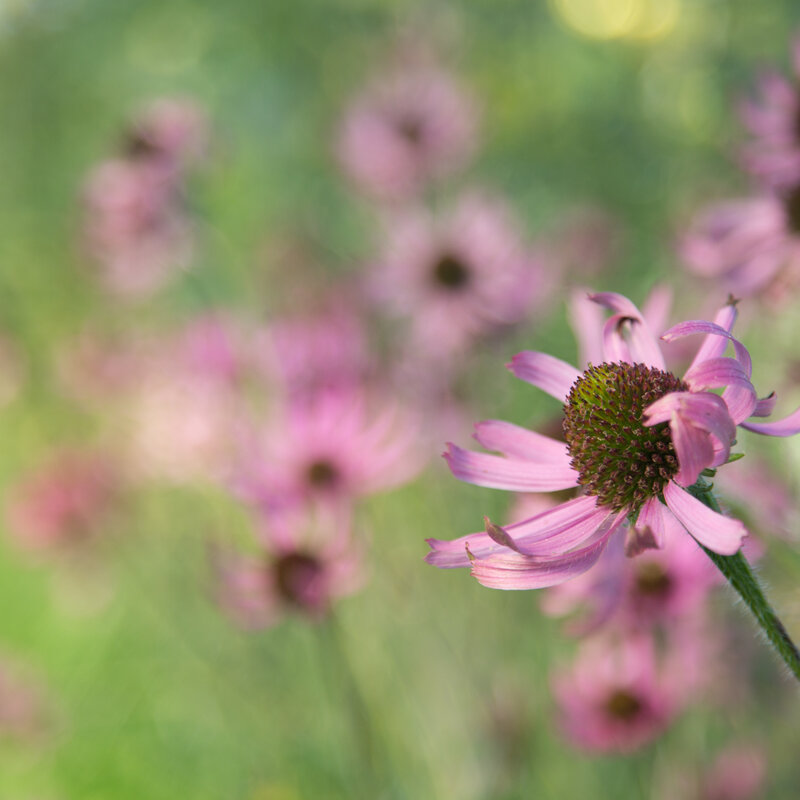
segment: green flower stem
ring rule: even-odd
[[[800,653],[783,625],[766,599],[750,566],[740,551],[730,556],[722,555],[703,547],[708,556],[722,573],[750,610],[776,651],[793,674],[800,682]],[[688,490],[691,494],[715,512],[721,513],[721,509],[712,491],[713,485],[701,479]]]

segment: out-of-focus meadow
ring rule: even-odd
[[[304,800],[308,798],[685,798],[707,800],[797,797],[800,792],[800,694],[730,591],[711,584],[689,616],[703,628],[673,642],[663,665],[670,707],[637,738],[588,738],[571,727],[563,685],[584,645],[552,611],[554,594],[486,590],[463,570],[441,571],[425,563],[426,538],[451,539],[515,518],[509,493],[457,482],[440,456],[447,440],[468,448],[474,420],[501,419],[545,430],[559,410],[557,402],[512,376],[504,366],[521,349],[541,350],[577,363],[567,305],[575,290],[617,291],[642,304],[654,288],[674,293],[665,324],[712,315],[736,286],[706,264],[689,271],[680,242],[704,206],[755,193],[738,155],[749,136],[736,113],[744,97],[755,97],[763,67],[791,75],[790,50],[800,13],[791,0],[471,0],[465,3],[337,2],[5,0],[0,4],[0,424],[3,518],[0,558],[0,795],[35,800]],[[800,443],[740,436],[752,474],[729,492],[727,505],[747,522],[757,543],[749,551],[789,632],[800,639],[800,542],[795,504]],[[736,331],[753,353],[754,381],[762,394],[777,390],[781,416],[798,405],[800,292],[795,268],[784,280],[750,281]],[[625,695],[611,711],[625,724],[644,701]],[[458,304],[482,280],[486,292]]]

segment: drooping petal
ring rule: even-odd
[[[725,387],[722,397],[728,408],[732,419],[737,424],[751,416],[757,404],[757,394],[742,365],[736,359],[715,356],[699,362],[688,369],[683,379],[693,391],[698,392],[714,388]]]
[[[800,433],[800,408],[799,408],[783,419],[762,423],[757,423],[745,422],[741,423],[741,427],[759,434],[780,437],[787,437]]]
[[[674,479],[682,486],[690,486],[696,482],[701,472],[713,464],[715,454],[713,445],[707,432],[691,424],[686,423],[679,414],[675,414],[670,424],[672,438],[680,468]]]
[[[507,550],[503,553],[490,556],[484,559],[476,559],[472,566],[472,575],[483,585],[489,588],[508,590],[521,590],[541,588],[562,583],[585,572],[597,561],[607,545],[609,539],[624,521],[624,512],[607,518],[591,543],[581,548],[553,558],[545,558],[514,553]]]
[[[562,402],[565,402],[571,387],[582,373],[576,368],[557,358],[547,354],[535,351],[523,351],[514,356],[507,366],[515,376],[543,390]]]
[[[665,540],[665,529],[662,511],[663,506],[657,498],[650,498],[641,508],[635,525],[630,525],[625,544],[625,554],[630,557],[637,555],[647,549],[663,549]]]
[[[577,486],[578,473],[570,467],[567,461],[560,467],[553,464],[543,465],[529,461],[469,451],[450,443],[444,456],[454,476],[466,482],[481,486],[519,492],[557,491]]]
[[[720,463],[726,461],[735,437],[736,428],[726,404],[722,398],[708,392],[673,392],[664,396],[650,405],[644,413],[646,427],[668,421],[680,468],[675,480],[682,485],[694,484],[702,470],[713,465],[715,461],[715,449],[710,437],[714,437],[719,445],[720,455],[716,460]]]
[[[500,420],[486,420],[475,425],[475,439],[486,449],[500,452],[508,456],[559,467],[569,464],[569,457],[566,444],[531,430]]]
[[[586,539],[600,526],[609,515],[608,511],[597,507],[595,498],[584,496],[570,500],[529,519],[503,527],[503,532],[514,541],[514,549],[529,555],[555,555],[565,552]],[[426,562],[442,568],[452,568],[468,566],[471,559],[480,559],[509,549],[485,531],[466,535],[452,541],[432,539],[426,540],[433,551],[427,555]]]
[[[670,482],[664,490],[664,498],[669,509],[694,538],[702,545],[722,555],[731,555],[737,552],[741,546],[742,540],[747,534],[747,530],[741,521],[724,516],[710,509],[675,483]]]
[[[606,324],[603,331],[604,347],[608,360],[623,360],[632,363],[643,363],[658,369],[665,369],[665,363],[659,344],[638,308],[627,297],[614,293],[599,293],[591,295],[591,300],[616,313]],[[627,357],[620,358],[619,354],[625,352]]]

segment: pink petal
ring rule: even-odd
[[[598,336],[598,331],[602,330],[604,319],[604,314],[601,308],[590,299],[588,291],[583,289],[571,292],[568,308],[569,319],[578,341],[579,363],[585,366],[591,364],[598,365],[604,361],[602,342]]]
[[[722,555],[732,555],[738,551],[748,531],[740,521],[722,515],[709,508],[673,482],[670,482],[664,490],[664,498],[669,509],[694,538],[702,545]]]
[[[543,390],[562,402],[565,402],[572,386],[582,374],[579,370],[563,361],[550,355],[534,351],[524,351],[514,356],[508,367],[515,376]]]
[[[617,530],[624,520],[624,512],[607,519],[598,532],[598,537],[590,544],[582,548],[554,558],[543,558],[507,552],[473,562],[472,574],[482,585],[492,588],[507,590],[522,590],[539,588],[556,585],[562,583],[587,571],[597,561],[607,545],[609,537]]]
[[[690,367],[683,379],[695,392],[713,388],[726,387],[722,396],[728,408],[733,421],[738,424],[752,415],[757,403],[757,394],[741,364],[735,359],[723,357],[711,357]]]
[[[466,482],[481,486],[519,492],[556,491],[577,486],[578,473],[565,463],[561,468],[550,464],[544,466],[534,462],[469,451],[450,443],[444,456],[454,476]]]
[[[635,525],[629,526],[625,544],[625,554],[629,557],[638,555],[646,549],[660,549],[664,548],[665,532],[665,527],[662,510],[663,506],[657,498],[651,498],[642,506]]]
[[[741,423],[741,427],[759,434],[781,437],[785,437],[794,435],[800,432],[800,407],[793,413],[782,419],[764,423],[755,423],[745,422]]]
[[[752,363],[749,353],[743,344],[734,337],[724,328],[714,322],[700,321],[688,321],[677,324],[664,333],[661,338],[666,342],[670,342],[691,335],[702,333],[721,337],[732,342],[738,359],[741,363],[748,379],[752,373]],[[695,357],[692,368],[699,364],[699,360]],[[710,355],[718,355],[718,353],[709,351]]]
[[[775,392],[772,392],[771,394],[764,398],[759,399],[751,416],[762,417],[766,417],[772,415],[777,400],[777,396]]]
[[[694,358],[693,362],[690,366],[690,370],[703,361],[716,357],[722,356],[727,346],[726,340],[718,335],[714,334],[708,334],[704,339]],[[730,333],[738,315],[736,304],[729,303],[717,312],[714,319],[714,323]]]
[[[676,480],[683,485],[691,485],[696,481],[701,471],[714,463],[715,451],[708,434],[714,435],[721,447],[721,461],[727,460],[731,444],[735,438],[736,427],[722,398],[707,392],[673,392],[652,403],[644,412],[646,426],[651,426],[668,420],[680,468]]]
[[[531,555],[556,555],[566,551],[588,538],[610,514],[607,510],[597,508],[595,498],[583,496],[566,502],[527,520],[504,527],[502,531],[514,541],[513,549]],[[434,552],[428,554],[425,561],[441,568],[451,568],[469,566],[471,556],[475,559],[484,558],[494,553],[504,552],[507,548],[486,532],[465,535],[452,541],[428,539],[428,543]]]
[[[500,452],[508,456],[536,462],[542,464],[550,464],[557,467],[569,466],[569,457],[566,443],[561,442],[533,431],[508,422],[497,420],[488,420],[475,424],[475,438],[486,449]]]

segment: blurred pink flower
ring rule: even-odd
[[[213,553],[217,584],[217,595],[221,606],[239,626],[246,628],[263,628],[276,624],[289,610],[298,612],[316,620],[327,614],[336,599],[358,590],[363,582],[361,553],[353,538],[348,516],[304,518],[296,515],[275,520],[263,540],[264,552],[258,556],[243,556],[218,548]]]
[[[486,520],[486,530],[451,541],[429,539],[428,563],[444,568],[471,566],[473,575],[486,587],[506,589],[530,589],[556,585],[583,573],[596,563],[613,535],[626,528],[625,551],[633,556],[645,549],[662,547],[667,532],[686,530],[703,546],[724,555],[737,552],[746,533],[743,523],[712,511],[685,490],[696,482],[704,470],[726,464],[738,425],[761,434],[787,436],[800,432],[800,408],[784,420],[767,423],[745,422],[750,416],[769,416],[775,404],[774,395],[759,401],[750,379],[752,366],[748,351],[730,332],[737,314],[731,303],[719,310],[714,322],[694,321],[676,324],[661,337],[666,341],[703,333],[703,342],[682,380],[666,370],[661,349],[638,309],[624,296],[608,293],[592,296],[597,303],[614,312],[602,327],[604,362],[583,372],[552,356],[530,350],[516,355],[509,366],[516,376],[540,388],[565,404],[565,443],[503,421],[489,420],[475,426],[478,443],[502,456],[471,452],[451,444],[445,456],[455,477],[477,485],[517,492],[550,492],[582,487],[584,494],[529,519],[502,528]],[[729,342],[733,342],[735,358],[722,356]]]
[[[248,436],[235,470],[234,487],[241,497],[268,514],[283,513],[312,505],[346,506],[356,498],[399,485],[412,479],[422,467],[418,427],[414,419],[398,406],[385,402],[373,410],[365,391],[356,386],[345,390],[319,392],[312,399],[290,402],[265,430]]]
[[[652,642],[647,636],[627,637],[618,643],[603,639],[584,643],[571,670],[554,678],[553,687],[560,711],[563,731],[571,743],[582,749],[597,752],[630,752],[653,740],[667,728],[680,710],[686,696],[679,681],[669,674],[666,664],[659,665]]]
[[[89,175],[84,193],[85,215],[84,237],[88,253],[100,268],[99,281],[110,291],[116,294],[138,297],[150,294],[160,288],[188,263],[192,250],[191,226],[178,201],[174,183],[170,176],[151,160],[111,160],[101,164]]]
[[[463,350],[479,336],[525,319],[534,308],[542,308],[550,294],[552,278],[544,262],[525,247],[507,206],[500,199],[472,194],[463,197],[447,215],[436,219],[420,210],[398,214],[391,220],[369,286],[371,296],[390,313],[407,319],[411,327],[410,350],[412,354],[448,356]]]
[[[741,200],[728,201],[711,206],[699,214],[688,232],[679,243],[681,257],[691,271],[700,277],[712,279],[726,291],[739,298],[758,295],[777,304],[800,290],[800,185],[783,195],[764,195]]]
[[[477,122],[474,104],[447,72],[431,64],[418,63],[399,68],[373,82],[362,94],[355,98],[345,112],[338,135],[337,152],[344,171],[363,192],[385,199],[402,199],[418,194],[428,182],[445,177],[463,167],[475,151],[477,142]]]
[[[789,80],[776,71],[769,71],[760,76],[757,99],[746,99],[740,105],[740,118],[754,138],[742,148],[741,160],[745,169],[770,186],[782,188],[800,183],[800,85]],[[800,75],[800,38],[795,38],[792,47],[792,57],[795,76]]]
[[[130,127],[125,144],[125,155],[132,159],[154,161],[171,172],[177,172],[199,160],[208,151],[209,127],[205,113],[197,103],[188,98],[165,98],[156,99],[143,107],[135,117]]]
[[[6,518],[9,531],[23,547],[34,550],[54,550],[74,547],[103,534],[120,494],[120,476],[115,466],[104,456],[95,452],[72,450],[63,450],[51,454],[43,464],[12,486],[7,497]]]

